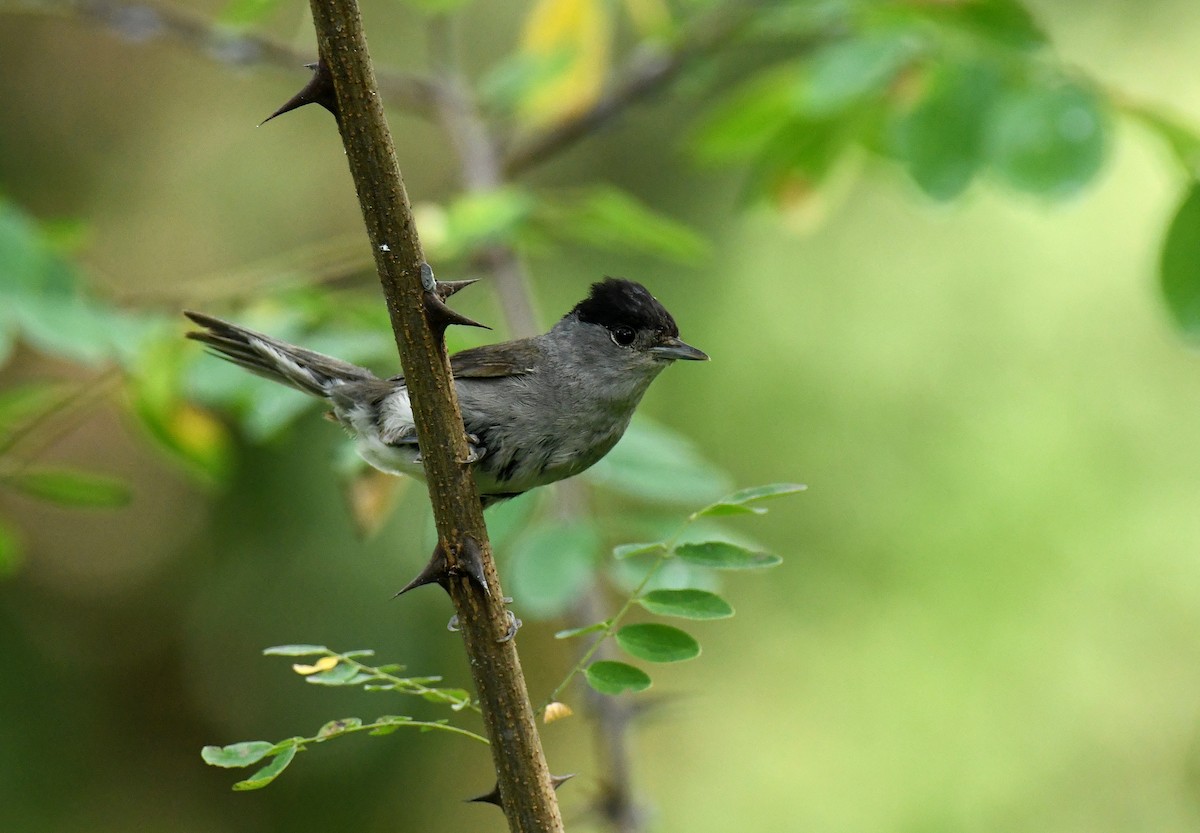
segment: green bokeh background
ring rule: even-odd
[[[539,307],[548,322],[605,272],[646,281],[714,362],[672,368],[648,394],[643,411],[689,435],[741,485],[798,479],[811,487],[747,528],[787,560],[775,573],[729,579],[736,619],[694,627],[706,647],[701,660],[656,672],[657,703],[636,732],[636,778],[661,830],[856,833],[1191,831],[1200,826],[1200,359],[1172,333],[1153,282],[1158,243],[1183,186],[1162,149],[1138,128],[1120,123],[1104,175],[1077,200],[1052,205],[984,184],[950,207],[928,204],[896,170],[874,162],[828,200],[824,222],[798,231],[776,215],[739,206],[737,177],[691,167],[675,138],[690,125],[691,109],[663,100],[538,172],[540,182],[612,181],[693,224],[714,242],[712,259],[693,268],[583,251],[529,261]],[[66,511],[4,497],[28,541],[27,563],[0,586],[0,829],[16,831],[503,830],[495,809],[457,801],[492,786],[483,748],[437,734],[350,738],[312,750],[265,792],[231,793],[232,773],[201,764],[201,745],[310,733],[329,718],[399,711],[383,697],[301,685],[283,661],[258,656],[264,646],[296,641],[378,649],[381,659],[466,682],[460,642],[443,628],[450,608],[435,591],[391,601],[428,549],[422,488],[411,488],[380,539],[358,543],[329,470],[343,440],[314,417],[275,443],[241,449],[231,488],[215,496],[193,486],[118,412],[101,412],[60,441],[48,456],[120,474],[135,484],[136,501],[121,512]],[[326,115],[313,109],[255,128],[304,77],[271,69],[234,71],[167,43],[130,44],[72,20],[0,15],[0,180],[9,196],[41,217],[82,218],[90,231],[81,258],[96,284],[131,303],[175,310],[227,270],[360,227],[338,139]],[[1106,84],[1162,103],[1200,124],[1200,9],[1192,2],[1038,2],[1032,5],[1066,59]],[[443,200],[455,187],[454,165],[434,128],[397,114],[392,125],[413,198]],[[598,779],[585,722],[571,719],[544,732],[553,770],[582,774],[561,793],[570,829],[585,830]],[[421,41],[412,15],[392,2],[365,3],[378,61],[419,66]],[[572,659],[550,621],[521,631],[521,651],[535,696],[546,693]],[[503,53],[519,24],[520,8],[475,4],[467,53],[481,65]],[[0,381],[79,372],[23,351]],[[275,34],[309,44],[300,8],[272,17]],[[485,291],[459,305],[469,314],[500,320]]]

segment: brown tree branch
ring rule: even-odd
[[[98,25],[131,42],[147,42],[159,39],[175,41],[220,63],[235,66],[266,65],[295,71],[313,60],[311,53],[302,53],[273,38],[219,25],[206,17],[179,7],[131,0],[16,0],[11,6],[6,2],[0,5],[0,11],[10,14],[12,8],[25,13],[63,17]],[[430,114],[432,108],[432,84],[427,78],[396,72],[381,72],[377,77],[380,93],[392,104],[416,113]]]
[[[495,762],[498,797],[512,831],[547,833],[562,830],[562,822],[513,640],[503,641],[509,625],[488,542],[478,493],[467,462],[468,448],[444,345],[425,313],[430,293],[420,280],[423,255],[376,84],[356,0],[311,0],[321,58],[334,82],[338,122],[387,303],[411,399],[441,549],[452,568],[475,547],[484,561],[486,591],[465,577],[450,575],[444,583],[455,605]]]

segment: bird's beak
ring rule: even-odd
[[[658,357],[671,360],[688,360],[705,361],[709,360],[709,356],[700,350],[687,344],[676,337],[667,337],[657,345],[649,348],[648,352]]]

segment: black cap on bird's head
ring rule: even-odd
[[[588,297],[575,306],[569,315],[573,315],[581,322],[599,325],[608,330],[614,342],[623,347],[631,346],[637,332],[652,334],[652,342],[645,347],[647,352],[664,359],[707,360],[707,355],[680,340],[678,327],[674,319],[661,303],[641,284],[622,278],[607,277],[603,280],[593,284]]]

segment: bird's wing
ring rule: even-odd
[[[523,339],[499,344],[470,348],[454,354],[450,358],[453,377],[457,379],[467,379],[501,378],[524,375],[533,371],[541,350],[535,339]],[[390,377],[389,381],[404,384],[404,375]]]
[[[461,351],[450,358],[453,377],[458,378],[494,378],[518,376],[531,372],[536,365],[540,350],[534,339],[524,339],[496,345],[486,345]]]

